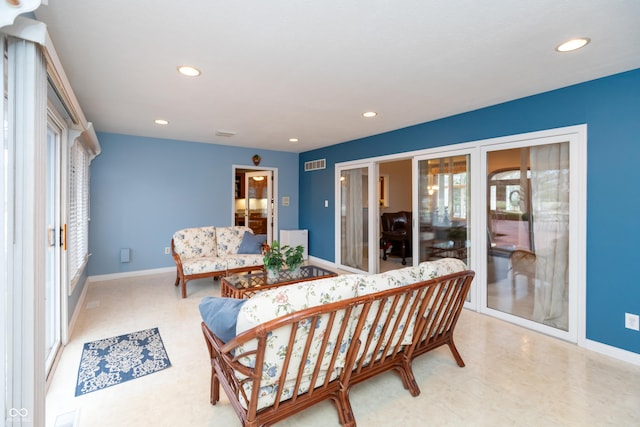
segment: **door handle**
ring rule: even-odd
[[[62,248],[62,249],[66,251],[67,247],[67,239],[66,241],[67,233],[67,224],[63,224],[60,231],[60,240]]]

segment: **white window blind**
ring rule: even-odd
[[[69,163],[70,167],[69,186],[69,219],[67,227],[67,250],[69,274],[73,283],[77,278],[88,259],[88,234],[89,212],[89,165],[90,161],[89,156],[83,145],[75,141],[70,151],[70,156]]]

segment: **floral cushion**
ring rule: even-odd
[[[299,283],[268,290],[255,295],[242,307],[238,316],[236,329],[237,335],[269,320],[304,309],[349,298],[356,296],[356,284],[361,275],[343,275],[337,277]],[[272,332],[267,340],[258,408],[269,406],[273,403],[277,389],[276,383],[283,369],[284,357],[290,337],[290,327],[283,327]],[[321,367],[321,373],[318,378],[317,386],[324,380],[332,357],[335,351],[339,351],[334,370],[329,374],[331,379],[335,379],[339,373],[339,368],[344,366],[348,341],[351,331],[347,330],[342,342],[337,343],[337,337],[344,318],[344,311],[338,314],[330,330],[327,330],[329,315],[323,315],[316,326],[313,340],[309,353],[310,358],[316,357],[321,347],[324,336],[329,333],[329,342]],[[291,397],[292,390],[287,387],[295,385],[288,382],[296,377],[304,350],[305,340],[309,332],[309,322],[301,322],[298,326],[292,354],[287,372],[283,398]],[[305,381],[301,384],[304,390],[309,389],[314,367],[305,363]],[[256,349],[256,341],[246,343],[236,349],[236,354]],[[255,357],[242,357],[239,362],[252,368],[255,363]],[[251,384],[245,384],[245,391],[249,394],[251,390]]]
[[[403,286],[420,281],[418,267],[407,267],[402,269],[394,270],[388,272],[366,276],[359,281],[357,290],[358,296],[374,293]],[[408,329],[403,338],[402,344],[406,345],[411,344],[413,337],[413,327],[415,323],[415,316],[411,319],[407,319],[410,311],[407,309],[400,320],[399,326],[395,336],[391,341],[391,345],[396,345],[408,323]],[[367,338],[364,338],[375,325],[374,324],[380,302],[376,301],[368,314],[364,324],[361,336],[361,341],[365,342]],[[393,316],[390,325],[394,325],[396,321],[397,313],[391,313],[391,303],[389,300],[383,308],[378,324],[384,324],[389,315]],[[379,327],[374,333],[374,339],[368,349],[367,360],[369,362],[372,356],[372,352],[380,338],[382,330]],[[366,349],[363,345],[359,351],[358,359]],[[388,329],[385,337],[387,341],[392,330]],[[380,357],[384,346],[382,346],[379,353],[376,357]],[[404,303],[404,298],[397,303],[400,305]],[[413,297],[408,303],[410,307],[413,302]]]
[[[207,227],[189,228],[175,232],[173,237],[175,252],[179,255],[182,260],[201,257],[213,257],[217,256],[216,243],[216,227],[211,226]]]
[[[200,257],[198,258],[186,259],[182,261],[183,271],[185,275],[189,275],[221,271],[221,273],[226,272],[228,263],[226,258],[212,257]]]
[[[239,268],[256,266],[257,267],[263,265],[263,255],[245,254],[231,254],[224,257],[227,263],[227,267],[229,270]]]
[[[419,267],[407,267],[401,269],[393,270],[383,273],[365,276],[358,282],[357,293],[358,296],[369,294],[402,286],[420,281],[420,271]]]
[[[227,227],[216,227],[216,235],[218,256],[225,256],[231,254],[237,254],[245,233],[247,231],[252,232],[249,227],[241,226],[231,226]]]
[[[428,280],[445,275],[463,271],[467,268],[466,264],[461,260],[453,258],[447,258],[439,260],[419,264],[422,280]],[[432,298],[429,304],[429,308],[434,306],[446,307],[451,294],[446,292],[447,283],[440,283],[433,293]],[[427,331],[435,321],[440,325],[440,319],[450,314],[442,309],[437,317],[432,319],[426,328]],[[444,332],[444,323],[442,329],[433,331],[431,335],[436,335]]]
[[[420,271],[420,276],[421,280],[429,280],[438,277],[462,271],[466,270],[467,268],[466,264],[459,259],[453,258],[445,258],[435,261],[430,261],[424,262],[419,265]]]

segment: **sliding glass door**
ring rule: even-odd
[[[419,248],[419,262],[448,258],[458,258],[470,266],[472,250],[471,229],[472,231],[471,210],[472,205],[470,180],[471,174],[470,165],[471,155],[463,152],[449,153],[445,156],[437,154],[430,156],[422,156],[415,159],[417,165],[412,169],[417,170],[417,196],[414,209],[418,214],[418,226],[416,231],[418,244],[413,246]],[[468,304],[475,304],[474,292],[473,288],[467,297]]]
[[[50,372],[61,344],[62,334],[62,316],[61,303],[63,294],[62,287],[62,248],[64,236],[61,218],[61,141],[62,129],[52,115],[50,115],[47,130],[46,185],[46,219],[47,229],[46,242],[43,242],[46,248],[46,278],[45,301],[45,344],[46,376]]]
[[[461,259],[476,275],[465,306],[519,325],[576,343],[585,324],[579,322],[585,309],[586,187],[586,125],[563,128],[465,143],[454,149],[439,148],[427,150],[412,157],[412,264],[451,257]],[[381,252],[379,206],[386,207],[388,191],[379,185],[377,166],[381,159],[336,164],[336,263],[339,269],[356,272],[376,272]],[[384,183],[394,178],[385,176]],[[394,161],[384,157],[384,162]]]
[[[486,225],[487,231],[485,309],[490,313],[540,331],[575,341],[576,332],[577,282],[578,277],[576,260],[579,249],[577,227],[581,221],[577,210],[578,186],[582,179],[577,173],[579,168],[576,137],[560,136],[486,147],[483,151],[486,173]]]
[[[469,154],[423,159],[418,160],[418,185],[419,247],[419,262],[450,257],[461,259],[468,264],[470,252],[470,215]]]

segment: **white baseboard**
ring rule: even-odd
[[[93,282],[118,279],[132,277],[144,276],[148,275],[161,274],[171,272],[176,272],[176,267],[175,266],[171,267],[167,267],[154,269],[133,271],[129,272],[116,273],[101,275],[89,276],[87,281]]]
[[[76,323],[81,311],[84,306],[84,301],[85,301],[88,288],[89,284],[88,278],[79,297],[77,302],[73,313],[68,325],[67,334],[67,342],[69,337],[71,337]]]
[[[171,272],[176,273],[176,266],[168,267],[153,269],[133,271],[100,275],[89,276],[86,282],[94,282],[112,280],[125,278],[167,273]],[[336,268],[336,264],[332,262],[323,259],[310,256],[308,262],[329,268]]]
[[[621,360],[625,362],[640,366],[640,354],[625,350],[615,347],[611,346],[595,341],[586,339],[585,343],[584,348],[595,352]]]

